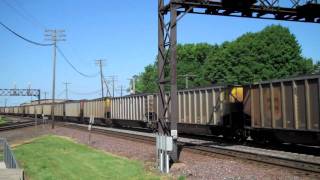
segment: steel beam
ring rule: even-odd
[[[172,137],[173,135],[173,150],[171,154],[171,159],[175,162],[179,161],[178,160],[178,156],[177,137],[178,133],[177,132],[178,110],[177,78],[177,58],[177,9],[175,5],[172,5],[170,11],[170,64],[170,92],[171,106],[171,110],[169,115],[170,127],[171,132],[170,133]]]
[[[40,89],[0,89],[0,96],[33,96],[38,97],[38,102],[40,105],[40,99],[41,93]]]
[[[244,17],[251,18],[268,19],[290,21],[303,22],[320,23],[320,6],[319,2],[311,1],[310,0],[306,2],[299,0],[289,1],[289,5],[285,7],[280,0],[260,0],[251,4],[224,3],[228,0],[172,0],[160,10],[165,14],[169,13],[172,5],[180,8],[177,11],[178,14],[183,13],[189,11],[188,13],[200,14],[225,16]]]

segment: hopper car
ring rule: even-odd
[[[249,138],[259,142],[270,142],[289,143],[311,145],[320,145],[320,75],[310,75],[267,81],[236,86],[213,86],[201,88],[186,89],[178,91],[178,129],[179,133],[199,135],[211,135],[218,136],[239,141]],[[94,117],[97,124],[109,126],[134,127],[151,129],[155,129],[159,110],[158,103],[160,100],[158,94],[154,93],[147,93],[145,94],[137,94],[120,97],[90,100],[68,101],[56,103],[54,107],[54,115],[57,120],[66,121],[71,121],[79,123],[87,123],[90,117]],[[51,116],[51,104],[36,104],[11,107],[0,107],[0,113],[5,114],[34,117]],[[168,118],[171,112],[167,111],[166,118]]]

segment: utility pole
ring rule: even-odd
[[[108,77],[112,83],[112,97],[115,97],[115,85],[116,77],[118,76],[113,75],[112,76],[108,76]]]
[[[131,94],[135,94],[136,92],[136,80],[138,77],[139,76],[135,75],[133,77],[129,79],[131,83],[130,92]]]
[[[4,101],[4,105],[6,108],[7,104],[7,98],[5,98]]]
[[[47,94],[49,92],[44,91],[43,94],[44,92],[44,98],[46,104]]]
[[[30,94],[31,88],[31,82],[28,82],[28,91]],[[32,96],[30,96],[30,103],[32,103]]]
[[[103,81],[103,73],[102,68],[104,64],[103,64],[105,60],[99,59],[101,60],[96,60],[96,64],[99,66],[100,70],[101,85],[101,94],[102,100],[104,98],[104,94]]]
[[[72,83],[66,82],[62,83],[66,85],[65,86],[66,98],[64,99],[68,100],[68,85]]]
[[[13,89],[14,87],[14,92],[12,93],[16,94],[17,93],[16,90],[16,82],[13,82],[13,87],[14,85]]]
[[[189,87],[189,83],[188,82],[189,78],[194,77],[198,77],[195,75],[190,74],[186,74],[184,75],[179,75],[179,77],[184,77],[185,79],[185,88],[188,89]]]
[[[123,85],[120,85],[120,97],[124,96],[123,95],[123,91],[125,90]]]
[[[54,128],[54,112],[55,94],[55,83],[56,65],[56,54],[57,42],[60,41],[65,41],[64,36],[65,38],[64,32],[66,31],[62,30],[52,29],[54,30],[45,30],[45,36],[49,38],[44,40],[46,40],[51,41],[53,45],[53,71],[52,88],[52,97],[51,110],[52,128],[53,130]]]

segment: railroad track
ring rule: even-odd
[[[305,171],[320,173],[320,157],[311,155],[302,154],[280,151],[268,150],[260,148],[242,148],[245,146],[239,146],[239,148],[231,148],[231,146],[226,146],[212,145],[208,141],[194,140],[202,143],[197,143],[188,141],[188,138],[179,138],[179,145],[182,146],[182,150],[204,155],[209,156],[216,156],[217,154],[232,157],[258,162],[287,167]],[[91,132],[95,133],[102,134],[140,142],[155,144],[155,138],[152,134],[148,135],[142,135],[143,133],[129,133],[129,131],[125,132],[127,130],[110,130],[111,128],[94,127]],[[87,130],[87,126],[67,123],[59,123],[58,125],[70,128],[82,130]],[[276,151],[280,154],[275,154]]]
[[[5,131],[15,129],[26,127],[33,126],[35,125],[35,122],[33,121],[26,121],[24,122],[14,123],[2,126],[0,126],[0,131]]]

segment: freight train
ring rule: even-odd
[[[273,142],[312,145],[320,146],[320,75],[310,75],[277,80],[268,81],[240,86],[222,86],[218,85],[202,88],[187,89],[178,91],[178,129],[179,133],[199,135],[213,135],[240,141],[249,138],[259,142]],[[110,126],[153,128],[157,119],[159,98],[158,94],[151,94],[137,94],[120,97],[90,100],[68,101],[56,103],[54,107],[54,115],[56,119],[63,121],[71,121],[81,123],[87,122],[92,115],[99,124]],[[4,114],[36,117],[45,116],[51,117],[51,103],[36,104],[11,107],[0,107],[0,113]],[[168,118],[170,111],[166,115]]]

